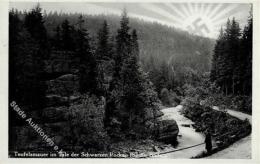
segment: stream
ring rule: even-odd
[[[203,143],[205,139],[204,135],[198,132],[195,132],[195,129],[190,125],[194,124],[192,121],[185,117],[179,112],[184,108],[180,105],[177,105],[179,106],[168,108],[164,108],[166,109],[161,110],[164,114],[164,116],[162,116],[163,121],[164,120],[174,119],[177,123],[179,128],[179,134],[177,138],[178,142],[178,144],[175,148],[171,147],[168,151],[176,149],[180,149],[186,147],[187,147],[198,144]],[[170,153],[158,156],[161,158],[174,158],[174,159],[178,158],[185,159],[193,157],[199,154],[205,150],[205,146],[204,144],[195,147],[183,150]]]

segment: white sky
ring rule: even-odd
[[[71,13],[75,13],[75,12],[95,15],[98,14],[113,14],[120,15],[123,8],[126,8],[130,17],[136,17],[142,19],[146,21],[155,21],[159,23],[164,24],[185,30],[191,33],[205,36],[215,38],[217,37],[219,30],[221,26],[225,25],[227,19],[235,17],[240,24],[242,28],[247,22],[247,18],[249,15],[250,8],[250,4],[244,4],[218,3],[180,3],[105,3],[69,2],[41,2],[40,4],[42,8],[48,12],[52,11]],[[16,8],[20,10],[29,10],[34,7],[37,3],[27,2],[10,2],[10,8]]]

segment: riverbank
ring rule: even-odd
[[[193,157],[201,153],[205,150],[204,140],[204,136],[202,133],[196,132],[192,125],[195,123],[187,118],[183,116],[181,112],[183,107],[179,104],[177,107],[173,107],[161,109],[164,115],[159,120],[174,120],[177,122],[179,129],[179,133],[177,137],[177,145],[166,144],[152,140],[138,141],[129,141],[116,144],[112,146],[112,150],[130,154],[136,154],[137,158],[143,157],[148,158],[158,158],[181,159],[188,159]],[[195,145],[199,146],[191,147]]]
[[[210,156],[206,157],[208,159],[238,159],[236,158],[243,159],[250,159],[252,158],[251,147],[252,142],[251,137],[251,133],[250,135],[241,139],[237,141],[233,144],[229,146],[229,147]],[[250,124],[252,124],[252,117],[251,115],[236,111],[231,110],[227,110],[227,113],[241,120],[249,119]],[[216,107],[212,109],[218,110],[220,109],[216,108]]]
[[[204,135],[194,128],[196,123],[184,116],[183,111],[183,105],[178,105],[177,107],[173,107],[161,109],[164,115],[159,119],[164,120],[174,120],[177,122],[179,129],[179,133],[177,139],[178,143],[174,146],[172,145],[159,142],[153,140],[129,141],[120,142],[111,146],[111,152],[118,152],[129,155],[127,157],[139,158],[143,157],[148,158],[158,158],[181,159],[197,158],[222,159],[246,159],[251,158],[251,135],[245,137],[241,139],[235,140],[231,143],[225,147],[217,147],[214,141],[214,154],[206,154],[204,140]],[[228,110],[226,114],[230,114],[230,118],[236,117],[241,120],[248,119],[251,124],[252,119],[250,115],[246,115],[242,113],[235,111]],[[221,112],[215,107],[216,112]],[[198,145],[199,146],[190,147],[194,145]],[[212,140],[216,141],[216,137]]]
[[[195,122],[194,127],[198,132],[203,132],[207,130],[211,131],[213,144],[213,149],[211,154],[205,152],[193,157],[196,158],[203,158],[209,156],[225,149],[234,143],[247,136],[251,134],[251,126],[249,118],[245,120],[241,118],[245,118],[243,113],[236,117],[238,113],[235,111],[225,111],[213,109],[209,107],[204,106],[190,102],[185,102],[183,112],[184,116],[190,119]],[[234,116],[230,113],[235,113]],[[239,158],[239,156],[236,157]]]
[[[178,143],[175,147],[167,151],[175,151],[174,152],[158,156],[161,158],[184,159],[188,159],[199,154],[205,150],[205,146],[204,144],[194,147],[186,149],[180,151],[176,151],[173,150],[178,150],[195,145],[199,144],[204,143],[204,136],[202,133],[196,132],[192,125],[194,124],[194,122],[184,116],[181,112],[183,107],[181,105],[177,105],[179,106],[168,108],[166,108],[161,110],[164,114],[161,119],[173,119],[177,122],[179,129],[179,134],[177,139]]]

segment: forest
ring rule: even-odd
[[[177,29],[128,17],[125,9],[120,17],[113,15],[96,15],[70,14],[53,12],[47,13],[38,5],[34,8],[23,12],[12,8],[9,13],[9,102],[15,101],[20,106],[42,126],[65,150],[98,152],[111,149],[111,143],[128,140],[137,140],[151,138],[160,138],[160,127],[162,123],[157,118],[163,114],[160,110],[164,105],[169,107],[192,102],[208,106],[221,106],[248,113],[252,113],[252,14],[248,19],[248,23],[242,31],[236,19],[228,20],[225,27],[221,28],[219,36],[217,40],[194,35]],[[44,144],[30,129],[26,128],[26,123],[13,111],[9,111],[9,118],[9,150],[39,150],[52,149]],[[22,142],[28,137],[34,141],[29,146]],[[166,124],[177,125],[171,122]]]

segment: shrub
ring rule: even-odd
[[[195,131],[200,131],[202,132],[206,130],[206,129],[210,129],[216,138],[216,142],[217,141],[222,144],[217,146],[222,147],[224,147],[231,144],[235,141],[251,133],[251,126],[249,122],[250,121],[242,121],[224,112],[213,110],[212,108],[203,106],[195,103],[186,99],[183,103],[184,105],[183,114],[190,119],[195,122],[195,126],[193,127],[197,130]]]
[[[109,142],[109,138],[105,129],[103,119],[104,121],[104,113],[105,111],[104,106],[105,102],[104,98],[98,98],[95,96],[83,95],[80,103],[70,106],[69,111],[66,115],[69,121],[68,122],[71,132],[70,134],[63,134],[72,140],[71,141],[73,146],[80,147],[84,150],[91,151],[101,151],[106,149]]]
[[[169,96],[169,92],[167,88],[163,88],[160,93],[160,98],[164,106],[170,106],[171,105]]]

